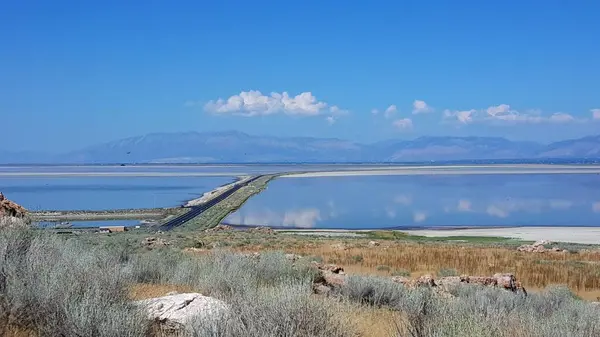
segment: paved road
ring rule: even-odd
[[[243,183],[239,184],[204,203],[200,205],[188,207],[190,210],[184,214],[180,216],[174,218],[159,226],[159,230],[166,231],[170,230],[174,228],[182,225],[203,213],[205,211],[219,203],[234,193],[242,187],[246,186],[259,178],[263,176],[261,175],[252,178]]]

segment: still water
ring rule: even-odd
[[[600,174],[538,174],[503,174],[499,175],[456,175],[388,176],[285,178],[272,181],[264,192],[252,198],[238,211],[227,218],[226,223],[241,225],[265,225],[275,227],[306,228],[342,228],[346,229],[481,226],[600,226]]]
[[[101,210],[138,208],[171,207],[179,206],[186,201],[200,196],[204,193],[217,187],[234,181],[236,177],[177,177],[172,177],[8,177],[0,177],[0,190],[8,198],[30,210]]]

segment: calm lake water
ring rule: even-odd
[[[186,201],[200,196],[204,193],[217,187],[234,181],[235,177],[4,177],[0,177],[0,191],[4,193],[6,197],[20,204],[30,210],[99,210],[137,208],[170,207],[178,206]]]
[[[349,229],[478,226],[600,226],[600,174],[559,174],[545,175],[511,174],[507,175],[459,175],[322,177],[308,178],[283,178],[273,181],[263,193],[250,199],[241,209],[227,218],[226,223],[242,225],[266,225],[274,227],[319,228],[345,228]]]

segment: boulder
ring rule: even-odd
[[[0,192],[0,217],[7,217],[24,218],[28,212],[25,208],[14,202],[9,200]]]
[[[149,319],[163,327],[175,330],[182,330],[189,329],[192,322],[200,320],[209,323],[213,323],[227,315],[231,311],[225,302],[211,297],[207,297],[197,293],[184,293],[138,301],[134,303],[143,308],[147,313]]]
[[[164,247],[170,245],[170,242],[167,241],[159,237],[148,237],[143,239],[141,243],[143,247],[152,248],[157,248]]]
[[[501,288],[513,291],[517,291],[516,279],[514,275],[509,273],[498,273],[493,275],[493,277],[496,281],[497,282],[497,286]]]
[[[497,286],[498,283],[496,278],[487,276],[468,276],[468,283],[481,285],[484,286]]]
[[[397,283],[407,286],[409,286],[411,283],[411,279],[403,276],[394,276],[390,279],[394,282]]]
[[[424,275],[416,279],[416,286],[429,286],[433,287],[437,286],[437,285],[432,275]]]
[[[314,261],[312,261],[312,265],[318,269],[318,270],[327,271],[337,274],[344,274],[344,270],[343,267],[332,264],[325,264]]]
[[[556,247],[549,249],[544,246],[554,243],[548,240],[539,240],[534,243],[530,245],[522,245],[517,248],[517,251],[526,252],[544,253],[545,252],[567,252],[569,251]]]

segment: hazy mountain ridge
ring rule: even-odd
[[[600,159],[600,135],[562,141],[545,145],[533,142],[512,141],[498,137],[422,137],[412,140],[391,140],[368,144],[364,144],[333,138],[285,137],[255,136],[236,131],[201,133],[196,132],[174,133],[156,133],[122,139],[55,156],[31,153],[19,153],[0,151],[0,163],[75,163],[79,164],[110,163],[191,163],[252,162],[399,162],[422,161],[520,159],[551,158],[587,158]]]

